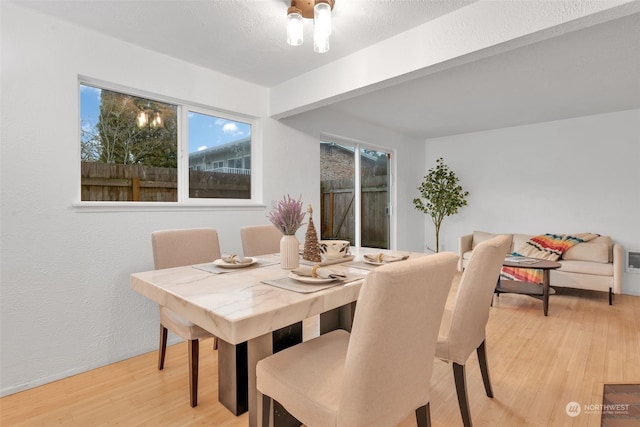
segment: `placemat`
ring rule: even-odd
[[[271,265],[278,264],[278,261],[274,261],[261,259],[257,259],[256,263],[250,266],[242,268],[226,268],[220,267],[212,263],[208,263],[196,265],[192,266],[194,268],[206,271],[212,273],[217,274],[230,273],[234,272],[243,271],[249,269],[257,268]]]
[[[328,260],[325,260],[319,263],[306,260],[302,259],[300,260],[300,264],[309,265],[318,265],[323,266],[344,263],[348,261],[352,261],[355,258],[354,255],[348,255],[341,258]]]
[[[367,270],[373,270],[379,266],[379,265],[370,264],[363,261],[355,261],[353,262],[345,263],[344,265],[348,267],[350,267]]]
[[[322,284],[308,284],[302,283],[288,277],[262,281],[261,283],[288,290],[300,293],[311,293],[315,292],[339,285],[350,283],[364,278],[366,275],[351,273],[344,279]]]
[[[399,260],[395,261],[385,262],[382,264],[371,264],[366,262],[362,260],[358,261],[356,261],[343,264],[348,267],[359,268],[357,269],[373,270],[378,267],[382,265],[392,264],[392,263],[405,261],[403,260]]]

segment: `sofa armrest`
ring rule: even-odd
[[[621,294],[622,280],[624,257],[624,252],[622,246],[619,244],[615,243],[613,247],[613,294]]]
[[[459,238],[459,251],[458,272],[463,270],[462,264],[463,266],[463,254],[468,251],[472,250],[473,242],[473,234],[467,234],[469,235],[464,235]]]

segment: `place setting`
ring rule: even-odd
[[[407,254],[388,254],[381,252],[378,253],[366,254],[363,255],[361,260],[356,261],[345,264],[347,266],[362,269],[370,270],[374,269],[379,266],[401,261],[407,260],[410,256]]]
[[[262,281],[262,283],[297,292],[304,293],[316,292],[320,290],[347,283],[364,278],[364,275],[352,273],[345,273],[317,264],[312,266],[308,265],[303,265],[290,271],[286,277],[275,279]]]
[[[276,264],[278,262],[266,260],[253,257],[246,257],[233,254],[223,254],[221,258],[217,259],[210,263],[195,265],[194,268],[210,272],[216,274],[228,273],[236,270],[254,266],[259,267]]]

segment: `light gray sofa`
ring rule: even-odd
[[[610,306],[612,302],[612,295],[621,293],[623,254],[623,249],[608,236],[600,236],[592,240],[575,245],[566,251],[558,261],[563,266],[559,269],[550,271],[550,287],[565,287],[608,292]],[[459,237],[459,262],[458,268],[461,272],[467,265],[473,248],[483,241],[503,233],[490,233],[481,231],[475,231],[471,234]],[[516,252],[534,235],[522,234],[512,234],[504,233],[512,236],[512,244],[508,253]]]

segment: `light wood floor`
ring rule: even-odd
[[[609,306],[605,293],[561,289],[550,299],[549,317],[542,316],[541,301],[525,296],[505,294],[495,299],[487,329],[487,350],[495,399],[486,398],[475,354],[467,361],[467,380],[474,426],[600,426],[600,414],[583,414],[570,418],[565,411],[566,405],[574,400],[582,406],[602,403],[603,383],[640,383],[640,297],[623,295],[615,297],[613,306]],[[82,374],[0,399],[0,426],[11,426],[178,426],[248,426],[247,413],[236,418],[217,402],[217,358],[210,339],[201,343],[199,405],[195,408],[189,407],[186,343],[169,347],[164,371],[157,371],[157,353],[152,352]],[[436,359],[432,381],[431,415],[434,427],[461,426],[451,366]],[[407,427],[416,425],[413,416],[409,416],[400,426]],[[450,302],[457,286],[457,277],[449,300]]]

